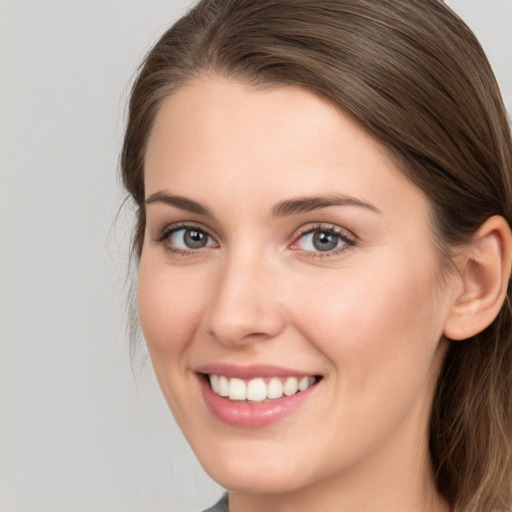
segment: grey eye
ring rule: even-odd
[[[199,231],[195,229],[186,229],[183,238],[185,244],[188,248],[195,249],[201,248],[207,245],[208,237],[204,232]]]
[[[329,251],[334,249],[337,247],[340,240],[339,236],[333,233],[322,231],[317,231],[313,233],[312,245],[319,251]]]
[[[300,237],[296,244],[296,246],[305,251],[312,252],[327,252],[341,247],[347,244],[347,241],[340,235],[334,232],[324,229],[314,229]]]
[[[191,250],[200,249],[212,244],[208,234],[196,228],[181,228],[173,232],[169,238],[171,245],[180,249]]]

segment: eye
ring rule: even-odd
[[[172,232],[168,239],[171,244],[181,249],[199,249],[207,246],[210,238],[208,234],[196,228],[182,228]]]
[[[196,226],[170,226],[163,232],[161,236],[155,239],[156,242],[164,242],[167,249],[174,252],[187,252],[199,250],[206,247],[218,245],[216,243],[206,231]]]
[[[306,252],[315,253],[327,253],[331,252],[336,253],[345,249],[349,246],[354,245],[354,240],[346,233],[339,228],[334,226],[331,227],[319,226],[310,229],[300,235],[290,248],[295,249],[299,249]]]

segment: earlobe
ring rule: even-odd
[[[504,218],[500,216],[493,216],[486,221],[477,232],[472,242],[461,253],[458,266],[462,285],[453,300],[450,311],[445,323],[444,334],[448,339],[457,340],[463,340],[471,337],[482,331],[491,324],[498,314],[504,302],[511,272],[512,256],[512,236],[510,228]]]

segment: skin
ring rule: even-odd
[[[460,285],[449,277],[441,283],[425,196],[401,174],[382,146],[345,114],[306,90],[289,87],[255,89],[245,84],[216,77],[204,77],[184,86],[167,99],[159,111],[147,150],[145,174],[146,198],[158,193],[178,195],[201,204],[212,216],[155,200],[147,204],[147,224],[139,272],[138,291],[140,320],[158,381],[176,419],[204,468],[215,480],[230,490],[230,510],[382,512],[449,511],[433,484],[428,462],[427,427],[434,389],[447,346],[442,333]],[[305,402],[291,415],[262,428],[235,427],[218,421],[204,404],[195,369],[209,363],[278,365],[323,377]],[[345,195],[365,204],[335,205],[274,217],[274,206],[291,199]],[[181,231],[162,241],[164,230],[189,222],[209,235],[206,247],[186,250]],[[332,251],[319,251],[303,233],[311,229],[330,230],[334,228],[350,238]]]

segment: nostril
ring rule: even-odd
[[[235,348],[253,343],[274,339],[282,332],[286,324],[286,316],[275,300],[275,296],[262,293],[253,293],[245,289],[243,294],[236,287],[235,278],[233,277],[212,301],[210,306],[204,317],[204,325],[206,333],[213,339],[221,344]]]

